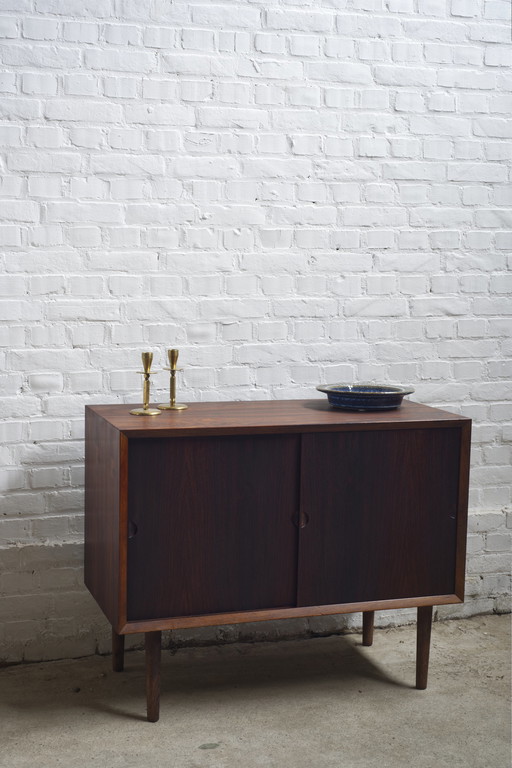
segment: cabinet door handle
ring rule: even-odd
[[[301,510],[299,514],[299,528],[301,528],[302,529],[306,527],[309,522],[309,517],[306,513]]]
[[[134,538],[137,533],[138,529],[138,527],[135,522],[129,521],[128,524],[128,537],[129,539]]]
[[[305,528],[309,522],[309,517],[304,511],[299,511],[293,516],[292,521],[295,526],[299,528]]]

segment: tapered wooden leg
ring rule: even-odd
[[[430,644],[433,606],[426,606],[424,607],[418,607],[417,618],[417,646],[416,669],[416,688],[422,690],[427,689]]]
[[[114,672],[121,672],[124,668],[124,652],[125,636],[117,634],[113,628],[112,631],[112,667]]]
[[[145,632],[146,684],[147,714],[147,718],[149,722],[157,722],[159,718],[160,688],[161,643],[161,631]]]
[[[371,646],[373,642],[374,622],[375,611],[368,611],[363,613],[362,645],[365,646]]]

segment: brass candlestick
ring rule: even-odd
[[[129,414],[136,415],[149,415],[153,416],[161,413],[159,409],[149,407],[150,391],[150,386],[151,366],[153,358],[153,353],[149,352],[144,352],[141,354],[143,367],[143,371],[138,371],[144,376],[143,383],[143,407],[131,410]]]
[[[188,408],[187,404],[176,403],[176,372],[183,370],[176,367],[179,353],[179,349],[171,349],[167,351],[169,363],[169,367],[164,368],[170,371],[170,403],[159,404],[158,407],[163,410],[183,410]]]

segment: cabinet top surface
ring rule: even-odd
[[[291,432],[386,429],[455,426],[471,420],[452,413],[413,402],[404,400],[402,406],[396,410],[359,412],[346,411],[334,409],[324,400],[276,400],[190,403],[187,410],[177,411],[164,411],[156,416],[133,416],[129,412],[133,405],[86,405],[86,411],[107,421],[115,428],[129,437],[156,437],[215,434]]]

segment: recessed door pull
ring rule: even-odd
[[[299,528],[305,528],[309,522],[309,517],[304,511],[299,511],[293,516],[292,521],[295,526]]]

